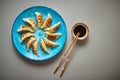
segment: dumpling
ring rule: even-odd
[[[44,52],[48,53],[49,54],[48,50],[43,40],[43,38],[40,43],[40,45]]]
[[[36,37],[30,37],[26,42],[26,45],[27,51],[31,45],[36,39]]]
[[[61,33],[53,33],[45,32],[46,37],[49,39],[56,39],[60,37],[61,35]]]
[[[41,28],[45,29],[46,28],[50,27],[52,20],[52,18],[50,14],[48,14],[48,16],[46,20],[42,26]]]
[[[47,38],[43,38],[43,40],[46,46],[53,47],[55,47],[59,45],[59,44],[49,40]]]
[[[28,32],[26,33],[25,33],[20,36],[20,38],[21,42],[20,40],[21,44],[23,41],[24,40],[29,37],[31,36],[35,36],[36,35],[29,32]]]
[[[30,24],[35,31],[36,29],[36,24],[35,20],[34,20],[31,18],[23,18],[23,22],[24,21]]]
[[[44,20],[42,14],[38,12],[35,12],[38,23],[38,28],[39,28],[44,24]]]
[[[33,53],[34,53],[38,56],[39,56],[38,53],[38,41],[36,39],[32,44],[32,49]]]
[[[45,31],[53,33],[54,32],[59,28],[60,24],[60,22],[57,23],[51,27],[50,28],[46,28]]]
[[[27,25],[24,25],[20,26],[20,28],[16,31],[18,32],[27,31],[31,32],[35,32],[34,31],[31,26]]]

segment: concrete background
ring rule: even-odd
[[[0,80],[120,80],[120,1],[118,0],[1,0],[0,3]],[[24,10],[32,6],[46,6],[51,8],[58,12],[63,18],[67,26],[67,40],[66,44],[64,48],[60,53],[60,54],[55,57],[54,58],[44,62],[33,62],[24,58],[20,55],[18,53],[15,49],[12,43],[11,36],[11,31],[13,23],[16,17]],[[72,25],[73,25],[77,22],[83,22],[87,24],[90,30],[89,38],[84,41],[79,41],[75,47],[74,52],[73,50],[74,55],[73,55],[69,65],[66,70],[63,76],[64,77],[60,79],[58,73],[59,75],[60,71],[55,75],[52,73],[54,68],[61,57],[71,42],[73,38],[72,39],[71,31]]]

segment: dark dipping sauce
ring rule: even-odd
[[[77,25],[74,29],[74,33],[75,35],[79,32],[80,33],[79,37],[81,37],[85,36],[86,32],[86,31],[85,27],[81,25]]]

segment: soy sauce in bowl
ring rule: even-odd
[[[74,28],[74,32],[75,36],[78,32],[80,33],[79,37],[83,37],[86,33],[86,30],[84,26],[80,25],[79,25]]]
[[[79,31],[80,34],[78,38],[79,40],[83,40],[84,39],[88,36],[89,30],[86,24],[82,23],[77,23],[73,26],[72,31],[72,33],[75,38],[76,36],[76,35]]]

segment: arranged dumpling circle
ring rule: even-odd
[[[40,46],[45,53],[50,54],[49,50],[48,50],[47,46],[52,48],[55,47],[59,46],[59,43],[53,42],[53,40],[55,40],[59,38],[62,34],[63,33],[55,33],[56,31],[60,26],[60,22],[58,22],[52,26],[51,25],[52,21],[52,17],[49,12],[48,15],[45,21],[44,22],[44,17],[41,13],[37,12],[35,12],[37,23],[34,19],[30,18],[32,17],[24,18],[23,19],[23,20],[26,24],[20,26],[17,30],[18,33],[22,32],[21,36],[20,37],[20,43],[21,43],[25,40],[27,41],[25,42],[26,50],[27,50],[31,49],[29,48],[32,47],[32,52],[36,54],[38,57],[40,54],[40,52],[38,52],[38,46]],[[38,39],[37,40],[37,36],[33,33],[36,32],[37,29],[36,28],[42,29],[46,32],[44,32],[45,36],[44,38]],[[37,43],[40,41],[40,44]]]

